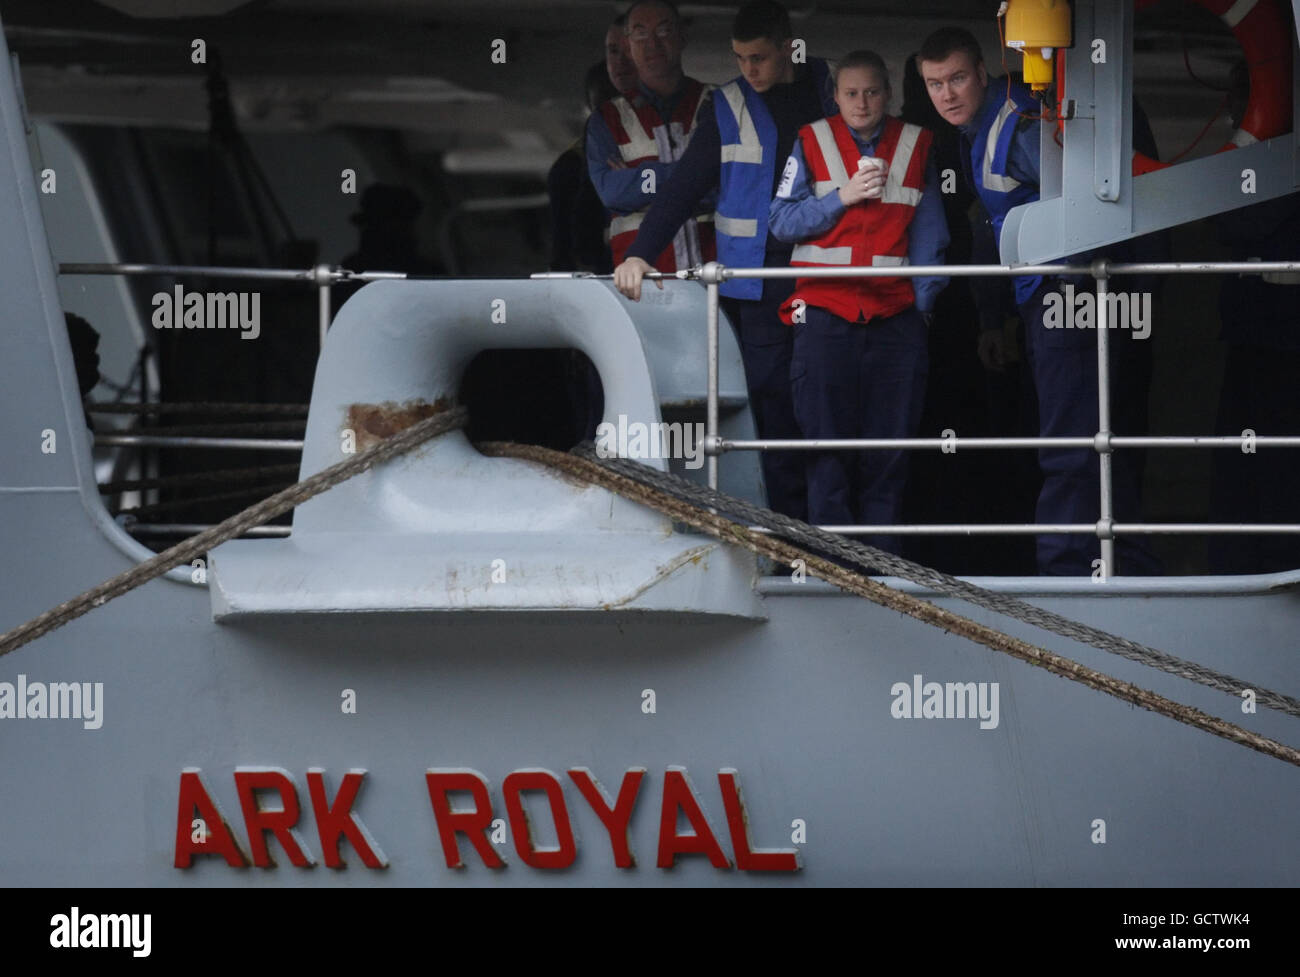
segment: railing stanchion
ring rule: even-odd
[[[1113,457],[1111,443],[1109,389],[1109,330],[1107,294],[1108,286],[1107,262],[1102,259],[1092,264],[1092,273],[1096,280],[1097,364],[1098,374],[1098,430],[1095,447],[1099,454],[1100,490],[1098,532],[1100,538],[1101,566],[1097,578],[1104,581],[1116,572],[1112,481]]]
[[[711,261],[702,268],[702,277],[707,287],[707,398],[705,444],[707,453],[707,479],[709,487],[715,490],[718,486],[718,457],[716,451],[707,450],[715,446],[719,431],[719,287],[721,266]]]
[[[1300,274],[1300,261],[1244,262],[1111,262],[1103,259],[1089,264],[966,265],[810,268],[804,267],[725,268],[714,261],[691,271],[653,277],[697,278],[707,286],[707,402],[705,444],[708,485],[718,486],[718,457],[726,450],[808,450],[949,449],[945,438],[793,440],[761,439],[723,441],[719,433],[719,286],[724,279],[845,278],[945,276],[956,277],[1091,274],[1095,280],[1098,338],[1098,425],[1096,434],[1056,438],[962,438],[962,448],[997,449],[1048,447],[1076,450],[1090,446],[1099,454],[1099,518],[1095,524],[959,524],[908,526],[829,527],[835,532],[980,535],[989,534],[1094,534],[1099,538],[1102,563],[1096,579],[1106,580],[1117,572],[1115,549],[1116,527],[1113,500],[1113,449],[1118,448],[1203,448],[1238,449],[1248,440],[1243,436],[1115,436],[1110,429],[1108,278],[1144,274]],[[303,270],[232,267],[115,263],[60,263],[60,275],[187,275],[274,281],[300,281],[318,289],[322,347],[331,317],[331,285],[337,281],[366,282],[409,278],[402,272],[350,272],[321,265]],[[301,451],[302,441],[103,433],[95,436],[96,446],[227,448]],[[1300,524],[1120,523],[1125,533],[1210,534],[1270,533],[1300,535]],[[1251,446],[1300,448],[1300,436],[1250,436]],[[532,278],[575,278],[610,279],[614,276],[583,273],[537,273]]]
[[[318,288],[319,312],[319,332],[320,348],[323,352],[326,336],[332,317],[331,302],[331,290],[334,276],[329,266],[324,264],[318,264],[314,270],[314,275]]]

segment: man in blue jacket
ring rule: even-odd
[[[965,175],[987,213],[995,242],[999,240],[1003,222],[1011,208],[1040,199],[1040,104],[1025,85],[988,76],[977,40],[962,28],[941,28],[927,37],[918,54],[918,65],[935,109],[961,132]],[[1016,303],[1025,328],[1026,351],[1038,396],[1040,437],[1093,436],[1098,430],[1098,402],[1096,336],[1090,329],[1045,329],[1046,296],[1062,283],[1058,277],[1020,276],[1013,279]],[[1099,461],[1094,449],[1040,449],[1039,462],[1044,479],[1037,506],[1038,523],[1096,523],[1099,511]],[[1097,537],[1074,534],[1040,534],[1036,540],[1039,573],[1058,575],[1092,575],[1100,552]],[[1114,482],[1116,521],[1138,517],[1136,474],[1129,460],[1117,456]],[[1154,573],[1157,565],[1147,549],[1130,536],[1117,539],[1117,558],[1124,573]],[[993,329],[981,333],[979,354],[986,367],[1001,366],[1001,333]]]
[[[626,297],[639,301],[643,277],[653,260],[702,199],[716,189],[718,193],[715,221],[718,261],[734,267],[787,267],[792,247],[768,233],[768,208],[800,127],[836,112],[825,61],[813,58],[798,62],[787,10],[772,0],[755,0],[740,7],[733,24],[732,47],[742,74],[711,94],[711,111],[704,110],[690,143],[669,180],[661,187],[622,263],[615,270],[615,283]],[[731,279],[720,286],[727,314],[736,329],[745,366],[750,403],[759,438],[785,439],[801,437],[794,416],[789,374],[792,345],[791,329],[780,321],[778,309],[793,290],[793,280]],[[807,518],[805,459],[798,452],[766,452],[761,457],[769,504],[775,510],[800,519]]]

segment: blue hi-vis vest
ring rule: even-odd
[[[1042,107],[1027,87],[1012,81],[1011,97],[1001,102],[990,100],[984,108],[977,133],[971,144],[971,173],[975,188],[992,221],[995,241],[999,243],[1005,217],[1013,207],[1039,200],[1039,187],[1021,183],[1007,175],[1007,161],[1019,118],[1017,112],[1038,115]],[[1041,282],[1041,276],[1019,276],[1014,279],[1016,300],[1019,305],[1030,298]],[[989,79],[989,85],[997,92],[1006,86],[1006,79]],[[1032,138],[1039,138],[1036,130]]]
[[[762,98],[741,76],[714,91],[712,99],[721,142],[720,184],[714,224],[717,244],[717,260],[724,265],[749,268],[764,266],[768,228],[768,215],[775,175],[777,134],[776,126]],[[833,99],[826,61],[810,57],[808,66],[828,117],[838,112]],[[758,300],[762,294],[762,279],[732,279],[720,284],[719,293],[731,298]]]

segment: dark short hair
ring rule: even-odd
[[[838,79],[841,72],[849,68],[868,68],[877,71],[885,83],[886,88],[890,87],[889,75],[887,67],[882,57],[874,51],[860,49],[851,52],[837,62],[834,71],[834,84],[838,86]]]
[[[966,29],[954,27],[943,27],[932,32],[924,41],[917,55],[918,62],[923,61],[942,62],[958,51],[968,54],[974,66],[983,62],[982,52],[978,40]]]
[[[652,4],[667,8],[673,16],[674,24],[679,30],[682,26],[682,17],[675,3],[671,0],[633,0],[622,16],[622,26],[626,29],[628,19],[633,11],[642,6]]]
[[[793,36],[789,13],[783,5],[775,0],[751,0],[739,9],[734,19],[731,35],[734,40],[745,42],[761,39],[768,39],[778,46]]]

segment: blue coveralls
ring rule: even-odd
[[[1025,328],[1026,353],[1037,393],[1040,437],[1093,436],[1098,428],[1097,339],[1093,329],[1045,328],[1045,295],[1064,284],[1058,277],[1020,276],[1013,279],[1017,307]],[[1007,86],[1005,78],[990,78],[983,106],[972,122],[959,128],[968,153],[962,153],[966,175],[992,222],[994,242],[999,240],[1003,221],[1013,207],[1039,199],[1040,160],[1039,125],[1023,120],[1007,107]],[[1039,523],[1095,523],[1099,515],[1099,459],[1096,450],[1047,448],[1038,451],[1043,480],[1035,515]],[[1075,534],[1040,534],[1037,538],[1038,572],[1047,575],[1091,575],[1101,550],[1097,537]],[[1139,494],[1134,467],[1117,459],[1112,483],[1116,521],[1137,519]],[[1152,573],[1158,565],[1147,548],[1132,536],[1117,539],[1117,560],[1123,573]],[[1017,110],[1035,116],[1042,108],[1025,86],[1012,82],[1011,93]],[[992,141],[995,150],[986,163],[986,149]]]
[[[710,93],[712,112],[702,107],[692,138],[669,180],[661,186],[627,254],[651,263],[703,196],[718,190],[715,220],[718,262],[734,267],[783,267],[789,264],[790,247],[768,232],[768,208],[779,174],[778,167],[801,126],[837,111],[832,98],[827,67],[823,60],[811,57],[806,65],[797,65],[794,82],[776,85],[760,95],[741,76]],[[789,381],[792,346],[791,330],[781,322],[778,309],[794,288],[790,280],[731,279],[719,286],[724,308],[735,329],[744,364],[749,402],[760,439],[798,439],[801,435],[794,414]],[[763,452],[760,459],[770,508],[801,520],[808,518],[804,452]]]
[[[926,314],[931,312],[937,295],[947,285],[947,277],[914,277],[915,305],[889,317],[851,322],[814,305],[804,309],[805,322],[795,324],[791,382],[796,418],[806,438],[898,438],[915,437],[923,410],[928,361]],[[808,469],[809,521],[818,525],[890,524],[899,522],[908,470],[908,453],[901,450],[812,452]],[[805,241],[824,234],[837,224],[846,210],[833,190],[818,199],[800,141],[796,141],[768,217],[772,233],[786,242]],[[910,264],[941,265],[949,237],[934,166],[927,162],[925,189],[909,229],[908,259]],[[901,552],[901,539],[892,535],[872,535],[862,541],[894,553]],[[862,156],[874,156],[881,128],[865,140],[853,134]]]

